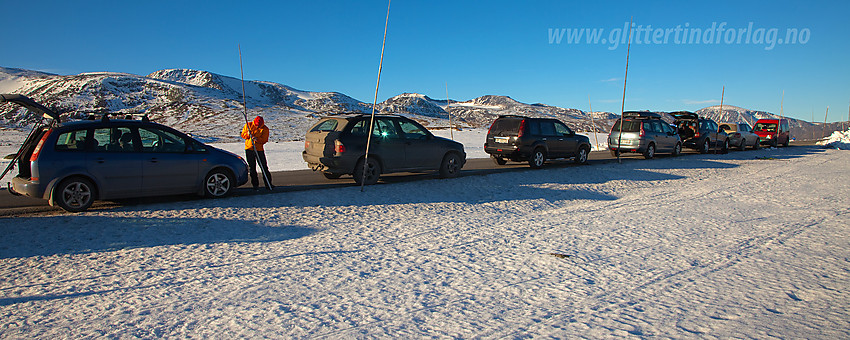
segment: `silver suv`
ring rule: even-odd
[[[647,159],[653,158],[657,152],[668,153],[677,157],[682,151],[682,142],[676,129],[661,119],[661,115],[657,113],[644,111],[625,111],[622,119],[616,121],[612,128],[608,138],[608,147],[614,157],[627,152],[640,153]]]

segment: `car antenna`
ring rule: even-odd
[[[254,142],[253,143],[254,137],[253,132],[249,127],[248,129],[249,134],[251,137],[253,150],[255,154],[256,162],[257,163],[261,173],[262,173],[263,179],[267,189],[272,190],[272,185],[269,181],[266,175],[267,169],[263,167],[263,166],[259,160],[259,156],[258,151]],[[245,120],[246,127],[248,127],[247,109],[246,98],[246,93],[244,83],[244,73],[242,65],[242,61],[241,46],[238,44],[240,67],[241,81],[243,96],[243,116]]]
[[[378,75],[373,105],[372,107],[371,114],[369,132],[367,136],[367,140],[365,154],[363,164],[363,172],[361,180],[361,192],[364,192],[365,181],[368,165],[368,158],[372,134],[374,127],[375,111],[377,104],[378,90],[380,82],[384,53],[390,9],[391,0],[388,0],[388,5],[384,32],[381,53],[379,64]]]

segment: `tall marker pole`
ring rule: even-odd
[[[616,155],[618,163],[621,163],[620,153],[622,135],[624,107],[625,103],[626,91],[627,78],[629,62],[630,48],[632,27],[633,23],[633,17],[630,18],[628,38],[627,52],[626,69],[625,71],[624,82],[623,99],[621,109],[621,114],[618,138],[617,149]]]
[[[725,84],[722,88],[721,99],[719,110],[719,113],[722,118],[723,115],[723,105],[725,93]],[[715,155],[717,153],[717,149],[715,146],[714,151]],[[718,137],[720,131],[718,129]]]
[[[592,106],[589,95],[588,94],[589,110],[588,115],[591,121],[591,125],[592,131],[591,131],[594,135],[596,148],[599,150],[598,136],[596,132],[596,128],[592,115]]]
[[[272,190],[272,185],[269,181],[266,174],[267,169],[261,164],[259,156],[258,151],[254,142],[254,137],[253,132],[249,127],[248,130],[251,137],[253,150],[255,155],[255,160],[262,174],[263,180],[267,189]],[[244,82],[244,73],[242,63],[241,45],[238,45],[240,65],[241,84],[242,88],[243,96],[243,116],[245,120],[246,127],[248,127],[247,109],[246,98],[246,94]]]
[[[827,106],[825,116],[824,122],[824,126],[822,130],[822,139],[826,138],[825,137],[825,131],[827,123],[828,114],[829,106]]]
[[[449,119],[449,123],[450,137],[453,141],[453,129],[452,116],[449,110],[450,105],[450,101],[448,93],[447,81],[446,83],[446,90],[447,102],[446,111],[448,115]]]
[[[374,129],[375,112],[378,98],[378,91],[381,75],[387,31],[390,9],[391,0],[388,0],[388,5],[384,32],[379,66],[374,99],[371,115],[369,133],[367,137],[367,141],[364,159],[363,170],[363,175],[361,181],[361,192],[364,192],[366,173],[367,175],[368,163],[368,159],[373,129]]]
[[[777,132],[776,136],[777,140],[773,140],[776,142],[776,146],[778,147],[778,139],[781,132],[781,120],[782,122],[784,111],[783,113],[784,95],[784,90],[783,90],[781,99],[780,108],[780,115],[777,126],[776,130]],[[790,125],[789,127],[789,139],[790,137]]]

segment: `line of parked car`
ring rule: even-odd
[[[109,118],[110,114],[103,114],[101,118],[61,122],[58,114],[22,95],[1,94],[0,101],[16,103],[42,116],[3,174],[17,166],[18,170],[9,187],[10,193],[44,199],[51,205],[73,212],[85,211],[97,200],[196,193],[213,198],[224,197],[248,181],[247,163],[242,157],[205,144],[179,131],[147,120]],[[466,162],[466,153],[461,143],[434,135],[414,120],[398,115],[379,115],[374,118],[364,114],[350,114],[321,118],[306,134],[302,157],[309,167],[332,180],[351,174],[357,184],[374,184],[385,173],[435,171],[445,178],[457,177]],[[787,145],[789,140],[787,120],[761,119],[753,130],[745,123],[718,123],[685,111],[672,113],[673,123],[667,123],[659,113],[630,111],[614,124],[608,138],[609,148],[614,155],[627,152],[641,153],[647,158],[653,158],[657,152],[680,154],[683,146],[706,152],[713,147],[726,151],[730,146],[758,148],[760,144]],[[578,134],[558,119],[505,115],[497,118],[490,126],[483,148],[497,165],[505,165],[508,161],[527,162],[531,168],[541,168],[549,159],[571,159],[578,164],[586,164],[591,148],[589,138]]]

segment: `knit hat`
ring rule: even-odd
[[[256,116],[253,121],[254,126],[260,127],[264,125],[264,119],[260,116]]]

